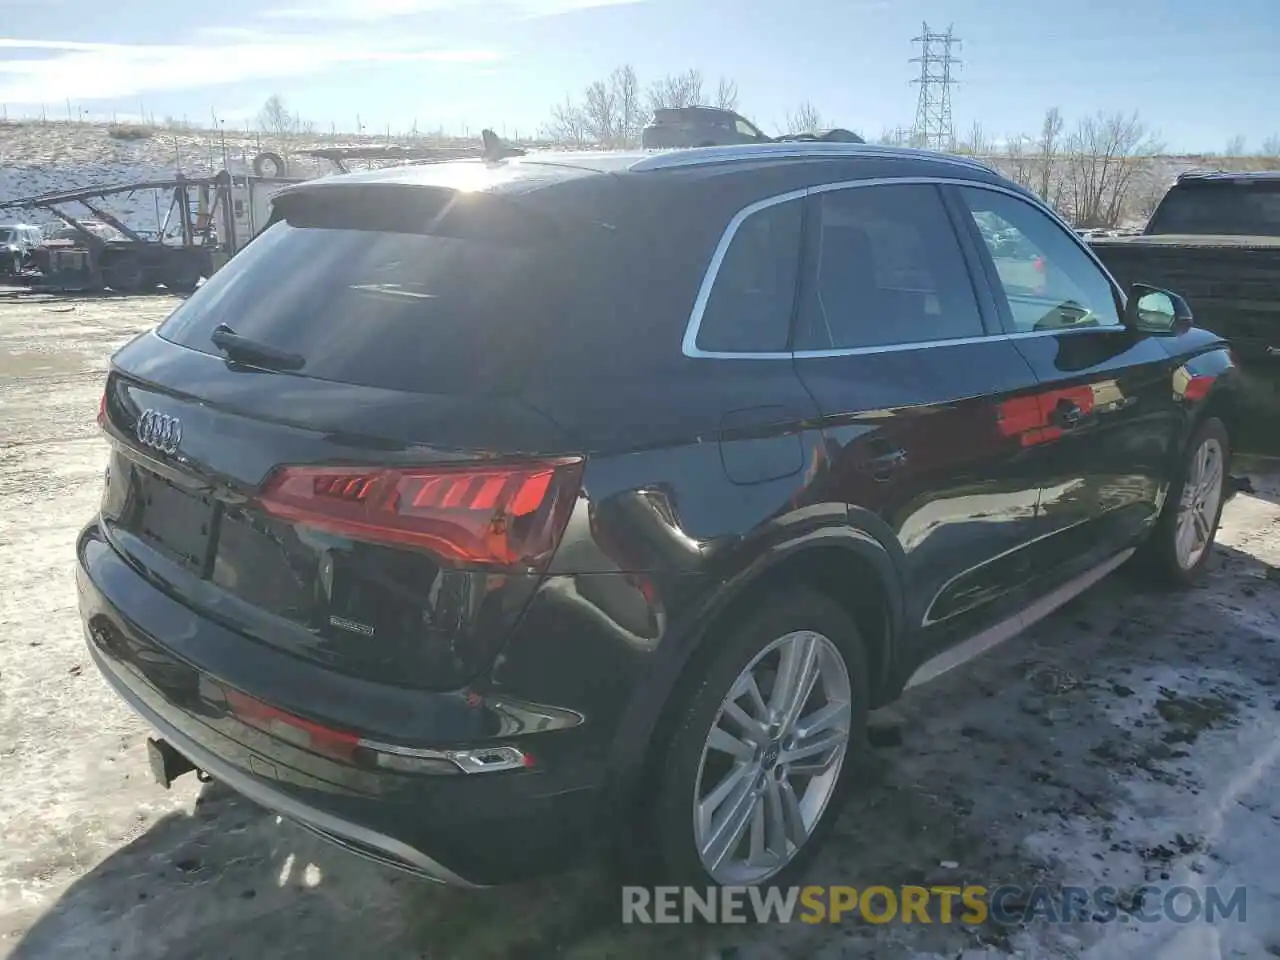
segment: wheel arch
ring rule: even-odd
[[[1234,449],[1236,436],[1240,433],[1243,416],[1241,409],[1242,405],[1236,391],[1227,384],[1219,384],[1212,390],[1194,416],[1192,428],[1187,437],[1188,443],[1198,425],[1211,418],[1216,418],[1222,421],[1227,430],[1228,437]]]
[[[1218,346],[1188,359],[1176,369],[1173,380],[1174,396],[1184,404],[1186,409],[1181,435],[1175,448],[1172,469],[1179,469],[1188,451],[1187,447],[1199,426],[1208,418],[1215,417],[1223,421],[1233,451],[1244,424],[1248,405],[1243,392],[1248,388],[1227,346]],[[1197,383],[1206,385],[1194,395]]]
[[[643,800],[646,777],[660,760],[679,715],[678,707],[692,693],[700,675],[697,665],[716,650],[713,640],[716,627],[743,613],[767,591],[784,589],[791,584],[803,584],[826,594],[851,615],[867,647],[873,708],[893,696],[891,677],[905,621],[905,598],[899,561],[877,535],[845,524],[841,528],[816,530],[774,547],[721,582],[683,632],[666,640],[670,651],[633,692],[615,735],[610,788],[616,799],[628,804]]]

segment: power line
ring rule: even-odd
[[[912,141],[926,148],[942,151],[952,149],[955,140],[951,103],[951,89],[958,82],[954,76],[962,62],[953,55],[953,47],[958,48],[961,41],[953,35],[953,27],[949,25],[945,33],[932,32],[924,22],[921,35],[913,39],[911,43],[920,45],[921,55],[909,61],[920,64],[920,76],[912,82],[920,87]]]

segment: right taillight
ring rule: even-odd
[[[282,466],[266,479],[256,503],[271,516],[361,540],[425,549],[449,563],[465,566],[538,568],[551,558],[581,487],[582,461],[578,457],[516,464],[418,467]]]

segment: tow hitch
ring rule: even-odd
[[[164,739],[148,738],[147,747],[150,766],[155,781],[167,790],[177,778],[194,771],[203,780],[207,779],[189,760]]]

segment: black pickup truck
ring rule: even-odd
[[[1181,175],[1160,202],[1141,235],[1091,238],[1090,244],[1125,289],[1133,282],[1151,283],[1178,292],[1191,304],[1197,323],[1228,339],[1238,360],[1247,369],[1271,379],[1280,379],[1280,171],[1256,173],[1189,173]]]
[[[1160,202],[1141,235],[1090,238],[1089,243],[1125,289],[1135,282],[1149,283],[1181,294],[1191,306],[1198,325],[1227,338],[1242,369],[1240,393],[1242,440],[1255,451],[1280,455],[1280,171],[1244,173],[1189,173],[1181,175]]]

